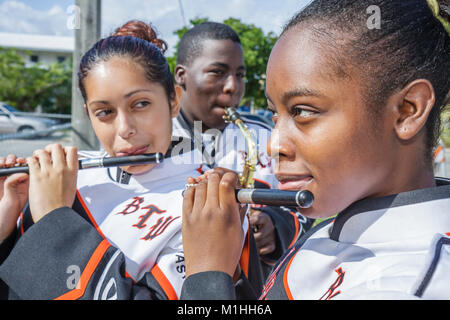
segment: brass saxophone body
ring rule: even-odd
[[[254,180],[253,176],[258,162],[258,151],[257,146],[253,132],[246,126],[235,109],[230,107],[225,109],[226,115],[225,113],[224,120],[228,123],[232,123],[236,125],[240,130],[245,139],[247,151],[247,153],[243,170],[239,175],[240,182],[242,188],[254,188]]]

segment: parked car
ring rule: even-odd
[[[37,117],[27,113],[21,112],[9,105],[3,102],[0,102],[0,134],[17,133],[21,133],[38,131],[47,129],[58,123],[55,120],[47,118]]]

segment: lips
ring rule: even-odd
[[[146,146],[133,147],[120,149],[117,153],[116,151],[116,156],[121,157],[121,156],[125,156],[138,155],[146,153],[149,146],[150,145],[146,145]]]
[[[276,177],[279,182],[278,185],[278,189],[283,190],[301,190],[305,188],[313,179],[314,178],[310,175],[287,175],[277,174]]]

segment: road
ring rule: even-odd
[[[26,157],[32,155],[33,151],[39,149],[43,148],[49,144],[57,142],[62,144],[63,146],[67,146],[71,144],[71,139],[70,132],[66,130],[67,131],[57,131],[53,133],[47,137],[43,137],[32,139],[18,139],[6,140],[0,141],[0,155],[5,156],[9,154],[15,154],[21,157]]]

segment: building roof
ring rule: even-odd
[[[53,36],[47,35],[25,34],[0,32],[0,47],[13,48],[24,50],[39,51],[53,52],[72,53],[74,49],[74,38],[72,37]]]

